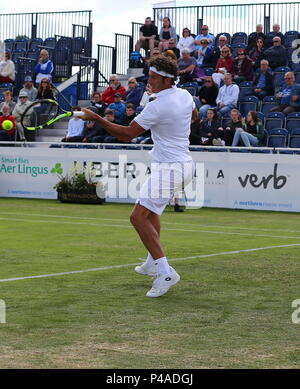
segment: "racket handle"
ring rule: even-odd
[[[73,111],[73,116],[78,117],[82,117],[84,114],[84,112],[79,111],[75,111],[74,113]]]

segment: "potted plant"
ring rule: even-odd
[[[91,161],[83,165],[78,162],[75,162],[73,167],[64,177],[62,174],[63,170],[60,164],[56,164],[54,168],[51,171],[52,174],[56,173],[59,178],[59,182],[53,188],[57,190],[58,198],[61,202],[70,202],[94,204],[101,204],[105,202],[105,195],[102,183],[95,180],[96,173]]]

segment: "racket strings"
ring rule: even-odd
[[[38,103],[32,107],[32,125],[35,127],[39,127],[47,125],[47,123],[56,117],[58,112],[58,108],[57,104],[50,102],[46,101],[48,102],[44,102]]]

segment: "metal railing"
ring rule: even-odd
[[[96,90],[99,84],[99,69],[98,60],[94,58],[88,57],[80,57],[80,66],[79,71],[77,74],[77,87],[76,100],[88,100],[93,92]]]
[[[72,24],[89,26],[91,22],[91,10],[85,10],[83,11],[53,12],[28,13],[6,14],[0,14],[0,40],[2,41],[9,38],[14,39],[18,36],[26,36],[29,38],[34,38],[38,37],[44,39],[48,37],[52,37],[56,34],[68,36],[72,36],[73,30]]]
[[[140,23],[132,22],[132,43],[133,47],[132,50],[134,50],[136,42],[139,40],[140,32],[140,27],[143,26],[143,23]],[[145,50],[143,49],[140,50],[142,56],[145,56],[146,54]]]
[[[115,33],[115,38],[116,60],[116,73],[119,74],[126,74],[129,66],[129,59],[130,53],[132,50],[133,43],[132,42],[132,37],[129,35]]]
[[[208,25],[211,32],[215,35],[221,32],[227,32],[231,34],[242,31],[248,34],[254,31],[256,24],[260,23],[264,25],[264,31],[269,32],[271,26],[276,23],[279,24],[283,33],[292,30],[300,30],[300,22],[299,18],[300,12],[300,2],[290,2],[288,3],[271,3],[249,4],[219,5],[183,7],[157,8],[153,8],[153,19],[159,30],[162,26],[163,17],[168,16],[175,27],[177,32],[181,36],[183,28],[188,27],[193,33],[198,34],[202,24]]]
[[[109,81],[110,75],[116,73],[116,50],[114,47],[110,46],[102,45],[98,45],[98,50],[97,58],[99,65],[99,86],[101,87],[105,87],[108,85]]]

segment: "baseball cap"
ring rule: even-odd
[[[117,93],[113,96],[116,97],[122,97],[121,93]]]
[[[32,76],[26,76],[24,80],[24,82],[32,82],[33,81],[31,77]]]
[[[21,91],[19,94],[19,97],[28,97],[28,95],[25,91]]]

